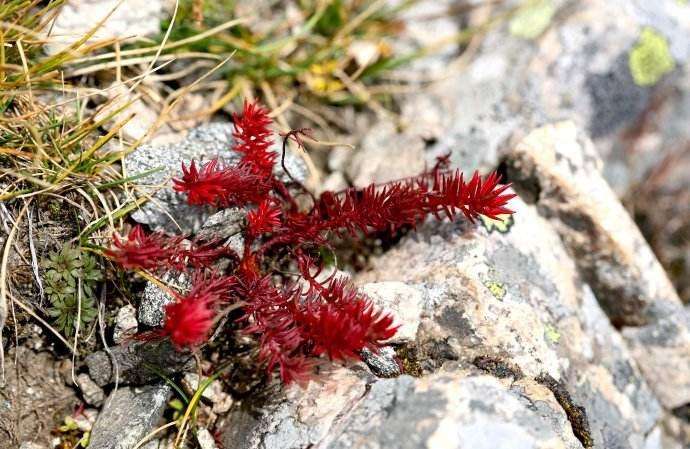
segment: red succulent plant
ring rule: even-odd
[[[306,382],[323,356],[335,361],[358,359],[363,349],[375,351],[394,335],[397,329],[390,314],[383,312],[343,277],[323,276],[323,261],[317,256],[319,247],[328,247],[330,235],[360,235],[415,226],[428,216],[455,218],[460,213],[471,222],[482,215],[494,219],[513,212],[506,205],[513,196],[495,172],[482,179],[476,171],[467,182],[461,172],[447,169],[447,157],[430,170],[416,177],[360,189],[350,188],[340,192],[323,192],[308,208],[301,208],[295,198],[294,186],[304,189],[299,183],[286,184],[272,174],[278,155],[272,148],[271,120],[267,111],[256,103],[245,102],[242,115],[233,115],[235,144],[233,150],[242,156],[237,164],[223,167],[216,159],[197,166],[193,160],[188,167],[182,164],[182,177],[173,181],[175,190],[185,194],[190,204],[220,207],[253,205],[246,215],[243,252],[239,254],[217,241],[201,242],[194,240],[182,245],[183,237],[167,237],[158,233],[147,234],[137,225],[124,240],[115,236],[109,256],[126,268],[192,270],[195,280],[189,294],[176,296],[175,301],[166,307],[166,318],[161,334],[168,336],[177,347],[197,347],[203,344],[222,315],[232,305],[240,308],[245,333],[256,336],[258,343],[257,357],[271,373],[277,369],[284,382]],[[288,275],[269,260],[276,254],[291,256],[299,271],[300,276]],[[229,258],[231,262],[225,274],[206,276],[219,258]],[[292,138],[300,142],[301,130],[283,134],[285,140]]]

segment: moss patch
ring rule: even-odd
[[[418,359],[417,351],[413,348],[406,346],[395,347],[396,355],[401,365],[403,374],[406,374],[415,377],[422,377],[423,371]]]

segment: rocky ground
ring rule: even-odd
[[[202,398],[203,412],[194,437],[199,448],[512,448],[682,449],[690,447],[690,338],[688,206],[690,150],[690,5],[680,0],[542,0],[463,44],[414,61],[405,70],[415,88],[396,97],[401,114],[343,113],[357,150],[340,147],[316,158],[322,169],[322,185],[335,190],[414,175],[448,152],[454,168],[499,170],[513,183],[515,216],[507,221],[425,223],[382,254],[370,257],[366,268],[352,273],[357,284],[378,304],[393,312],[403,327],[382,353],[365,355],[365,363],[332,369],[307,387],[243,394],[216,380]],[[191,392],[200,384],[193,359],[163,343],[130,342],[125,339],[139,327],[160,325],[163,305],[170,299],[152,283],[143,288],[137,307],[124,306],[111,326],[115,345],[76,362],[73,380],[71,363],[56,359],[38,344],[6,355],[21,361],[18,369],[9,369],[0,396],[0,448],[6,431],[20,434],[23,449],[49,448],[54,419],[84,401],[73,428],[90,431],[90,449],[172,448],[172,438],[153,432],[172,418],[173,389],[161,376],[178,376]],[[172,143],[142,145],[125,161],[131,174],[162,165],[166,170],[140,180],[142,186],[158,185],[178,170],[180,161],[217,155],[228,148],[230,125],[219,120],[175,137]],[[132,219],[156,229],[171,230],[173,220],[189,233],[207,232],[232,239],[243,212],[192,209],[168,188],[151,190],[157,199],[132,215]],[[463,24],[442,12],[462,2],[422,1],[405,13],[406,27],[398,46],[421,46],[456,33]],[[512,6],[507,2],[476,7],[466,20],[475,27]],[[288,158],[290,171],[306,181],[308,172],[297,155]],[[83,1],[67,11],[62,27],[94,2]],[[163,7],[147,1],[146,16]]]

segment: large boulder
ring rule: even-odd
[[[569,121],[543,127],[532,132],[507,155],[509,176],[522,196],[535,204],[540,213],[549,220],[572,255],[575,262],[613,324],[623,328],[622,333],[647,380],[666,407],[673,408],[690,402],[690,316],[682,304],[659,262],[601,174],[602,164],[588,138]]]

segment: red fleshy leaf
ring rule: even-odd
[[[233,149],[242,154],[242,164],[247,166],[255,173],[265,178],[270,177],[278,154],[270,150],[272,133],[269,128],[272,122],[267,110],[256,103],[245,101],[242,115],[233,114],[234,129],[233,136],[237,141]]]
[[[169,336],[173,344],[178,347],[195,347],[205,342],[214,324],[218,308],[221,303],[228,300],[231,295],[231,290],[238,283],[235,277],[213,277],[209,279],[199,278],[195,279],[191,291],[185,295],[176,295],[176,300],[165,307],[165,320],[162,334]]]
[[[157,268],[168,263],[179,249],[178,246],[183,238],[181,237],[168,237],[161,233],[146,234],[140,225],[135,225],[124,240],[117,235],[113,235],[113,247],[105,251],[105,255],[112,259],[125,268],[132,269],[140,268],[147,269]]]
[[[247,234],[252,237],[257,237],[263,234],[272,232],[280,226],[281,222],[280,218],[282,212],[279,206],[273,201],[269,200],[264,200],[258,207],[247,214]]]
[[[269,182],[265,178],[254,173],[248,169],[239,166],[229,167],[221,167],[216,159],[202,165],[201,169],[197,169],[195,162],[191,162],[189,168],[182,164],[183,175],[181,179],[173,179],[175,191],[186,193],[188,203],[192,205],[210,205],[219,207],[242,206],[248,203],[258,203],[266,196],[271,187]]]

